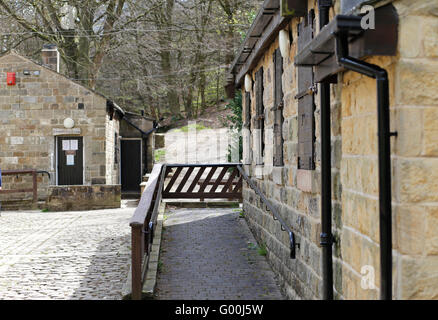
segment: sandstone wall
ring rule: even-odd
[[[84,136],[84,184],[88,185],[93,184],[106,183],[107,177],[113,184],[116,169],[110,173],[107,165],[106,144],[111,142],[111,135],[106,131],[108,123],[113,130],[118,130],[117,121],[109,121],[106,109],[106,99],[56,73],[14,53],[10,53],[0,58],[0,167],[4,170],[38,169],[48,171],[51,175],[51,181],[45,176],[39,175],[38,179],[40,187],[39,198],[46,198],[48,184],[56,184],[56,150],[55,145],[57,136]],[[5,188],[30,187],[30,180],[23,177],[4,178]],[[6,84],[6,72],[16,72],[17,84],[11,87]],[[67,116],[75,120],[75,127],[69,130],[64,128],[63,121]],[[30,75],[23,75],[24,70],[30,71]],[[20,198],[23,194],[11,195]],[[83,108],[79,108],[79,103],[83,103]],[[107,143],[106,136],[107,132],[109,139]]]
[[[46,203],[46,208],[50,211],[73,211],[92,210],[116,208],[120,208],[121,202],[121,185],[93,185],[91,186],[50,186]]]
[[[429,0],[415,1],[400,0],[392,2],[399,14],[399,44],[397,57],[373,57],[365,60],[388,70],[390,85],[391,131],[397,131],[399,136],[391,138],[393,209],[393,283],[394,299],[438,299],[438,236],[438,104],[437,81],[438,67],[438,2]],[[332,181],[333,231],[336,241],[333,247],[333,260],[335,299],[378,299],[380,282],[379,219],[376,81],[354,72],[345,72],[338,76],[338,84],[331,86],[332,142]],[[320,299],[322,289],[320,233],[320,147],[319,94],[315,96],[316,141],[315,146],[316,169],[310,172],[310,185],[306,188],[297,169],[298,104],[294,97],[297,93],[297,70],[292,61],[296,54],[297,24],[300,19],[293,19],[290,25],[294,41],[288,58],[284,60],[283,89],[285,106],[283,110],[284,167],[268,168],[272,161],[272,138],[267,134],[265,166],[256,166],[254,159],[256,148],[254,131],[248,148],[244,148],[244,158],[253,160],[245,167],[262,191],[278,209],[284,219],[293,229],[301,246],[294,261],[289,258],[289,243],[287,235],[261,204],[254,192],[244,185],[244,209],[247,220],[258,240],[268,247],[268,260],[278,275],[289,298]],[[263,65],[265,74],[264,81],[265,129],[272,129],[273,115],[273,52],[278,46],[277,40],[267,50],[252,74],[254,81],[256,71]],[[375,276],[375,288],[363,289],[361,282],[371,266]],[[255,89],[251,93],[252,117],[255,115]],[[338,0],[330,16],[340,12]],[[319,13],[313,1],[309,1],[309,8],[315,8],[316,18]],[[262,170],[266,171],[264,177],[256,174]]]

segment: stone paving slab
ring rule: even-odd
[[[0,299],[71,299],[75,300],[86,299],[121,299],[121,292],[128,273],[130,262],[130,234],[129,221],[134,211],[133,207],[118,209],[74,212],[9,211],[1,213],[0,220]]]
[[[161,266],[157,282],[156,299],[183,300],[227,300],[232,299],[241,300],[245,299],[252,300],[279,300],[284,299],[281,293],[274,274],[264,256],[260,256],[256,248],[257,244],[244,219],[239,217],[239,209],[178,209],[168,210],[165,215],[162,246],[160,258]]]

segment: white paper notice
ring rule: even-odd
[[[66,163],[67,161],[66,165],[69,166],[73,166],[74,164],[74,155],[67,155],[67,158],[66,161],[67,159]]]
[[[74,150],[74,151],[78,150],[78,140],[70,140],[70,150]]]
[[[62,143],[62,150],[65,151],[69,151],[70,149],[70,140],[63,140]]]

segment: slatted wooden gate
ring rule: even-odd
[[[164,187],[163,194],[163,199],[242,199],[242,178],[236,164],[167,164],[164,178],[167,182]]]

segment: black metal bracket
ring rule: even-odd
[[[331,7],[333,5],[332,0],[318,0],[318,7]]]
[[[149,227],[151,238],[151,244],[155,243],[154,242],[154,237],[155,227],[153,222],[151,222],[153,221],[149,222]]]
[[[300,249],[300,243],[296,243],[295,241],[295,237],[293,232],[289,232],[290,246],[290,258],[292,259],[296,259],[296,248]]]
[[[323,246],[332,246],[335,241],[335,240],[332,234],[322,233],[320,235],[320,245]]]

